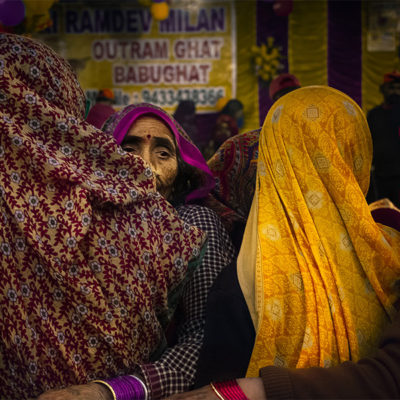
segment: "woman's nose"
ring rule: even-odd
[[[139,155],[150,165],[153,171],[157,171],[157,166],[153,156],[152,158],[152,156],[151,152],[146,150],[142,150]]]

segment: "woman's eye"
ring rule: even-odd
[[[136,151],[136,148],[132,146],[126,145],[128,146],[122,146],[122,149],[127,152],[132,153]]]
[[[169,151],[165,150],[161,150],[157,151],[158,156],[164,159],[171,157],[171,153]]]

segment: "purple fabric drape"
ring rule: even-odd
[[[272,36],[275,40],[275,45],[281,48],[281,53],[285,59],[281,60],[284,67],[281,72],[288,72],[288,66],[287,54],[288,46],[288,17],[278,16],[275,13],[273,9],[274,0],[258,0],[257,5],[256,17],[257,29],[257,46],[267,41],[267,37]],[[259,115],[260,127],[263,123],[266,115],[272,104],[268,91],[269,87],[268,85],[259,80]]]
[[[362,2],[358,0],[351,1],[335,0],[328,0],[328,85],[342,91],[352,97],[360,106],[362,98],[362,29],[361,12]]]

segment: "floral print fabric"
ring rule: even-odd
[[[250,210],[255,188],[258,151],[260,128],[234,136],[226,140],[207,163],[216,180],[216,184],[209,197],[207,198],[206,205],[213,209],[221,218],[230,233],[237,222],[245,224]]]
[[[189,261],[197,257],[204,240],[203,234],[197,229],[182,222],[171,205],[157,193],[153,173],[140,158],[123,152],[111,137],[84,122],[84,95],[70,67],[48,47],[30,39],[4,33],[0,38],[0,271],[2,283],[0,290],[0,391],[2,399],[22,399],[34,397],[46,390],[131,371],[136,364],[147,362],[161,339],[163,328],[160,322],[168,311],[168,295],[184,278]]]

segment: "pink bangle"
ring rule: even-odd
[[[231,381],[219,382],[211,382],[210,385],[213,390],[220,400],[249,400],[244,393],[239,385],[236,380],[229,380]]]

